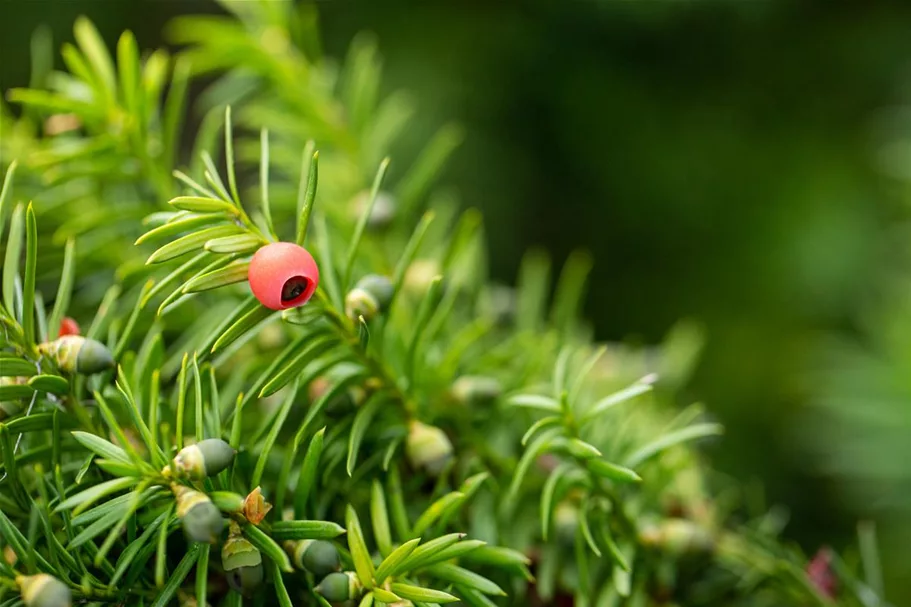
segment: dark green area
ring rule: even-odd
[[[813,391],[804,374],[814,364],[820,332],[854,332],[858,311],[879,293],[897,254],[888,235],[902,212],[901,192],[876,164],[881,134],[876,128],[878,111],[903,101],[911,62],[911,6],[895,3],[839,2],[588,2],[492,3],[326,2],[323,8],[323,31],[329,54],[341,57],[354,33],[367,29],[377,34],[387,67],[386,87],[412,89],[421,108],[410,134],[414,146],[425,141],[432,126],[454,119],[466,127],[467,139],[447,174],[464,201],[485,211],[495,275],[511,282],[522,252],[532,245],[548,248],[559,262],[575,247],[589,248],[596,260],[587,310],[600,338],[656,341],[678,319],[691,316],[704,324],[709,339],[691,396],[705,401],[730,431],[714,455],[718,468],[744,479],[760,477],[771,501],[789,504],[795,517],[789,532],[811,551],[824,542],[844,542],[864,509],[846,505],[838,488],[808,466],[799,447],[800,412]],[[74,16],[87,14],[111,43],[124,27],[135,31],[141,48],[160,46],[162,26],[175,14],[218,10],[209,2],[48,1],[7,0],[0,5],[0,90],[28,83],[28,37],[40,22],[52,26],[55,41],[69,40]]]

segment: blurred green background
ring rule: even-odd
[[[760,480],[769,503],[787,504],[793,515],[787,532],[810,552],[826,542],[839,547],[852,540],[856,520],[871,516],[880,522],[893,602],[911,604],[911,505],[911,407],[911,305],[896,295],[899,284],[911,285],[908,221],[911,198],[895,167],[911,172],[911,159],[883,155],[906,136],[890,109],[911,103],[911,2],[706,2],[581,0],[569,2],[379,2],[347,0],[321,3],[323,40],[330,56],[342,57],[356,32],[373,31],[386,61],[385,88],[412,90],[420,108],[404,146],[422,144],[439,124],[454,119],[465,127],[467,139],[445,175],[465,203],[481,208],[486,216],[495,278],[512,282],[522,252],[532,245],[546,247],[560,263],[573,248],[587,248],[596,258],[587,311],[601,339],[656,342],[681,318],[696,318],[706,329],[707,344],[689,395],[704,402],[728,428],[727,438],[713,453],[716,468],[743,481]],[[163,45],[162,28],[174,14],[219,11],[214,3],[199,1],[6,0],[0,4],[0,90],[28,84],[30,33],[42,22],[52,27],[56,45],[70,39],[74,17],[87,14],[110,43],[125,27],[133,30],[144,49]]]

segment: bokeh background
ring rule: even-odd
[[[412,90],[420,110],[402,146],[419,146],[441,123],[456,120],[467,136],[444,176],[465,203],[481,208],[486,216],[495,277],[512,282],[522,253],[531,246],[547,248],[559,263],[575,248],[588,249],[596,260],[586,309],[600,339],[657,342],[682,318],[694,319],[703,326],[707,343],[688,395],[703,402],[728,428],[727,438],[711,454],[719,471],[762,488],[769,504],[785,504],[792,514],[787,534],[811,552],[825,543],[841,547],[852,541],[858,520],[877,521],[890,597],[897,606],[911,604],[911,293],[911,188],[911,2],[642,1],[494,2],[386,2],[344,0],[320,3],[323,41],[329,55],[342,57],[355,33],[374,32],[385,60],[384,88]],[[165,0],[1,0],[0,5],[0,90],[29,83],[29,36],[40,23],[50,26],[56,46],[70,39],[74,17],[87,14],[111,44],[125,27],[134,31],[142,48],[161,47],[163,26],[176,14],[220,11],[213,2]]]

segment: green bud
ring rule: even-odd
[[[227,580],[232,589],[244,596],[249,597],[262,583],[264,576],[261,553],[253,544],[240,535],[232,535],[224,544],[222,550],[222,565],[226,573]]]
[[[351,572],[337,572],[328,574],[316,587],[315,590],[330,602],[341,602],[355,597],[360,593],[362,586],[355,573]]]
[[[175,456],[170,467],[170,471],[175,477],[201,480],[208,476],[213,476],[228,468],[232,462],[236,452],[229,444],[221,439],[214,438],[204,440],[192,445],[185,447]]]
[[[355,287],[346,295],[345,304],[346,315],[353,320],[357,320],[359,316],[363,316],[366,322],[376,317],[380,311],[380,307],[379,303],[371,293],[362,289]]]
[[[368,274],[359,280],[353,289],[347,294],[345,303],[346,313],[349,317],[355,320],[361,315],[368,321],[385,311],[392,298],[394,288],[390,279],[384,276],[373,274]]]
[[[17,403],[8,401],[9,402],[0,402],[0,421],[10,418],[19,413],[20,409],[19,405]]]
[[[453,448],[448,436],[439,428],[427,425],[417,421],[412,421],[406,441],[406,454],[412,466],[416,469],[422,469],[434,476],[439,475],[452,458]]]
[[[70,373],[93,374],[112,368],[114,364],[113,354],[103,344],[95,340],[76,335],[66,335],[52,342],[39,345],[39,351],[43,354],[50,357],[62,371]]]
[[[500,382],[494,378],[482,376],[462,376],[453,383],[451,390],[453,396],[459,403],[478,406],[489,405],[493,403],[502,394],[502,388]]]
[[[173,490],[177,499],[177,514],[181,521],[187,538],[193,541],[215,544],[224,527],[224,521],[219,510],[207,495],[198,491],[179,485],[175,485]]]
[[[373,230],[381,230],[387,227],[394,219],[396,211],[396,205],[395,200],[389,192],[379,191],[377,194],[372,211],[367,221],[367,227]],[[352,210],[355,217],[360,217],[364,212],[369,202],[370,191],[364,190],[356,195],[352,202]]]
[[[209,494],[210,498],[220,511],[231,513],[242,513],[244,509],[244,497],[236,492],[226,491],[214,491]]]
[[[72,603],[72,597],[70,589],[62,582],[51,575],[42,573],[37,575],[27,576],[17,576],[16,581],[19,586],[23,602],[26,607],[70,607]]]
[[[488,292],[484,293],[482,301],[482,305],[485,312],[494,319],[495,323],[501,327],[506,327],[510,325],[514,322],[516,310],[516,292],[514,288],[502,285],[493,285]]]
[[[560,540],[570,544],[574,540],[579,521],[579,510],[577,506],[569,501],[561,501],[554,510],[553,518],[556,535]]]
[[[335,545],[328,541],[322,540],[300,540],[287,542],[285,547],[295,566],[308,571],[319,577],[326,576],[331,573],[339,571],[341,565],[339,553]]]

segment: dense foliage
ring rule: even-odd
[[[0,601],[39,607],[74,603],[142,605],[267,604],[550,604],[571,597],[576,605],[881,605],[873,549],[856,559],[825,552],[812,560],[776,538],[783,522],[735,484],[715,479],[696,445],[721,433],[696,404],[680,409],[675,397],[698,349],[698,330],[683,325],[656,352],[595,344],[579,310],[591,261],[583,254],[572,255],[553,281],[549,258],[538,252],[526,256],[515,289],[489,283],[481,216],[433,187],[440,168],[461,138],[456,127],[443,127],[416,158],[385,158],[415,112],[405,93],[379,98],[380,68],[373,42],[360,37],[341,67],[321,55],[312,7],[270,2],[227,3],[233,17],[187,17],[174,22],[169,34],[185,49],[174,59],[162,50],[142,54],[128,32],[111,55],[87,20],[75,23],[76,44],[62,48],[67,72],[52,71],[47,42],[35,37],[33,87],[8,92],[21,115],[2,105],[2,157],[17,159],[5,168],[0,223],[3,239],[0,527]],[[302,243],[318,262],[321,285],[307,305],[278,312],[262,307],[246,285],[251,254],[276,240]],[[205,116],[195,137],[184,137],[190,82],[206,84],[197,104]],[[68,316],[84,328],[82,337],[59,336]],[[181,155],[183,141],[193,140],[187,164]],[[861,561],[869,583],[857,581]]]

